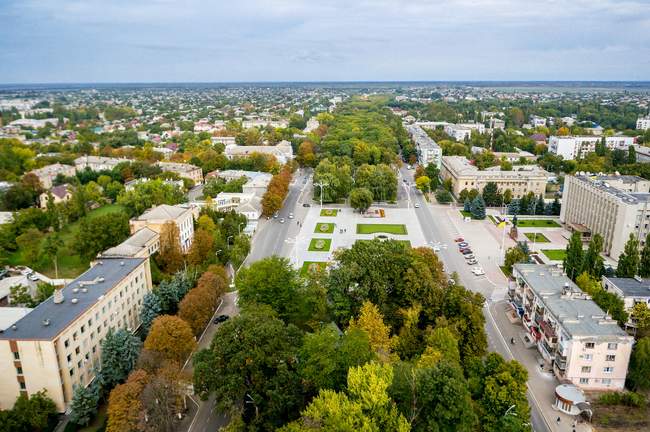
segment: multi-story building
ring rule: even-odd
[[[191,180],[196,184],[203,184],[203,178],[202,169],[194,165],[182,163],[168,162],[157,162],[156,165],[160,167],[164,172],[172,172],[178,174],[180,178],[185,178]]]
[[[228,159],[233,159],[239,157],[247,157],[254,153],[268,154],[274,156],[281,165],[293,159],[293,149],[289,141],[284,140],[273,146],[268,145],[256,146],[227,145],[225,149],[225,154]]]
[[[562,156],[566,160],[580,159],[589,153],[596,151],[596,146],[603,138],[599,136],[587,135],[583,136],[551,136],[549,139],[549,152]],[[613,150],[621,149],[627,151],[629,146],[633,145],[635,141],[634,137],[630,137],[619,135],[614,136],[609,136],[605,137],[605,145],[608,149]]]
[[[625,309],[629,314],[637,303],[645,303],[650,309],[650,279],[644,279],[638,276],[631,278],[627,278],[609,277],[603,276],[602,281],[602,285],[604,290],[615,294],[623,300]],[[634,334],[636,333],[637,324],[631,313],[625,326],[627,330]]]
[[[624,387],[627,370],[634,339],[620,328],[616,322],[601,309],[565,275],[556,266],[531,264],[514,264],[513,269],[514,281],[510,283],[509,294],[513,305],[520,315],[523,325],[545,361],[560,381],[568,381],[585,390],[622,390]]]
[[[30,173],[35,174],[39,179],[43,188],[48,189],[52,188],[54,181],[59,174],[68,177],[75,176],[75,167],[58,163],[48,165],[41,168],[30,171]]]
[[[570,230],[581,232],[585,240],[589,239],[591,235],[597,233],[604,238],[603,252],[616,261],[623,251],[630,234],[634,234],[643,246],[650,227],[650,181],[636,176],[622,175],[591,175],[583,173],[577,175],[565,177],[560,221],[566,225]]]
[[[75,166],[77,173],[86,169],[97,172],[97,171],[112,170],[119,164],[125,162],[132,162],[133,160],[128,159],[124,159],[109,157],[85,155],[75,159]]]
[[[254,193],[236,193],[220,192],[215,198],[212,204],[214,208],[220,211],[234,211],[245,216],[249,221],[254,221],[260,218],[262,210],[262,204],[261,197]]]
[[[460,123],[458,124],[446,124],[444,127],[444,132],[456,140],[462,142],[471,137],[471,134],[474,130],[479,133],[485,133],[485,126],[481,123]]]
[[[183,251],[188,251],[192,243],[194,232],[194,213],[192,209],[180,206],[172,206],[164,204],[152,208],[146,211],[140,216],[130,220],[130,230],[132,234],[146,227],[160,234],[164,225],[168,222],[172,222],[176,224],[179,230],[179,238],[180,246]]]
[[[529,119],[529,121],[532,127],[545,127],[547,124],[547,119],[543,117],[540,117],[535,115],[531,115]]]
[[[160,235],[155,231],[147,227],[143,227],[137,231],[120,244],[106,250],[100,254],[100,257],[104,257],[108,258],[115,257],[140,258],[145,258],[150,256],[159,250],[160,246]]]
[[[637,119],[636,128],[638,130],[646,130],[650,129],[650,116],[640,117]]]
[[[451,179],[452,185],[452,193],[457,197],[463,189],[477,189],[481,192],[488,182],[493,182],[497,184],[499,190],[503,192],[509,189],[515,199],[532,192],[536,195],[544,194],[549,177],[549,173],[535,165],[529,165],[513,166],[513,171],[501,171],[499,166],[484,170],[480,170],[464,157],[460,156],[443,156],[441,174],[443,180]]]
[[[405,126],[411,138],[414,142],[416,147],[419,164],[425,166],[429,164],[434,164],[439,170],[441,166],[442,150],[438,144],[419,126],[415,124],[405,125]]]
[[[53,400],[59,412],[64,412],[69,408],[75,386],[85,386],[91,382],[100,368],[101,343],[109,331],[120,329],[135,331],[140,325],[139,314],[144,295],[152,290],[152,283],[148,258],[125,258],[113,259],[101,258],[91,268],[14,323],[0,334],[0,367],[3,372],[0,376],[0,409],[10,409],[19,395],[29,396],[44,389]]]
[[[225,146],[232,145],[236,144],[236,137],[232,136],[214,136],[212,137],[211,138],[211,142],[214,143],[220,143],[224,145]]]

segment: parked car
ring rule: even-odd
[[[216,325],[217,324],[227,321],[230,317],[227,315],[220,315],[216,317],[215,317],[213,321]]]
[[[480,276],[485,274],[484,270],[480,267],[475,267],[471,270],[474,275],[479,276]]]
[[[415,203],[414,207],[416,208],[420,208],[420,204],[419,203]]]
[[[460,242],[458,245],[459,248],[465,248],[469,246],[470,245],[466,242]]]
[[[279,222],[281,223],[285,223],[285,219],[284,218],[280,218]]]
[[[458,239],[457,237],[454,241],[458,243],[463,242],[464,242],[464,238],[460,237]]]
[[[35,281],[33,282],[40,280],[39,277],[34,274],[30,274],[28,277],[28,279],[31,281]]]
[[[468,254],[470,255],[466,255],[463,257],[467,260],[470,260],[475,259],[475,256],[472,254]]]
[[[293,219],[294,218],[294,214],[293,213],[289,213],[288,217],[289,219]]]
[[[470,265],[474,265],[478,264],[478,261],[475,259],[471,259],[467,261],[467,264]]]
[[[464,255],[473,254],[473,251],[470,249],[465,249],[460,252]]]
[[[303,203],[302,206],[305,207],[310,207],[310,204],[308,203]]]
[[[279,217],[279,213],[277,211],[273,216],[274,218],[278,218]]]

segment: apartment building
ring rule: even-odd
[[[444,132],[456,140],[462,142],[471,137],[471,134],[474,130],[478,133],[485,133],[485,126],[481,123],[460,123],[458,124],[446,124],[444,127]]]
[[[649,231],[650,221],[650,181],[636,176],[622,175],[589,175],[589,173],[578,173],[578,175],[565,177],[560,221],[572,230],[581,232],[587,241],[592,234],[599,233],[604,239],[603,252],[616,261],[623,251],[630,234],[634,234],[639,240],[642,247],[645,243],[645,238]]]
[[[634,339],[620,328],[616,322],[601,309],[565,275],[556,266],[531,264],[514,264],[513,269],[514,281],[510,283],[509,292],[511,302],[521,317],[523,325],[546,363],[560,381],[569,382],[584,390],[622,390],[624,387],[627,370]]]
[[[644,279],[638,276],[631,278],[627,278],[609,277],[603,276],[602,281],[602,285],[604,290],[615,294],[623,300],[625,309],[629,314],[637,303],[645,303],[650,309],[650,279]],[[630,315],[625,327],[630,333],[635,334],[637,325],[633,317]]]
[[[404,125],[411,138],[415,144],[417,152],[418,160],[418,164],[425,166],[429,164],[434,164],[439,169],[441,168],[442,154],[442,150],[438,144],[431,138],[428,135],[421,127],[415,124],[411,124],[409,125]]]
[[[95,172],[107,170],[109,171],[114,169],[119,164],[125,162],[132,162],[134,160],[109,157],[87,155],[79,157],[74,161],[76,170],[78,172],[88,169]]]
[[[48,165],[41,168],[30,171],[30,172],[38,177],[44,189],[48,189],[52,188],[54,181],[59,174],[68,177],[75,176],[75,167],[58,163]]]
[[[146,258],[152,255],[158,251],[160,247],[160,235],[155,231],[147,227],[143,227],[137,231],[123,242],[118,245],[108,249],[101,253],[100,257],[110,258],[113,257],[138,258]]]
[[[224,153],[228,159],[233,159],[239,157],[247,157],[254,153],[260,153],[274,156],[281,165],[293,159],[293,149],[289,141],[284,140],[273,146],[269,145],[251,146],[227,145]]]
[[[75,386],[89,384],[95,377],[95,371],[100,368],[101,343],[109,331],[124,329],[134,331],[140,326],[139,315],[144,295],[152,290],[149,260],[145,258],[125,258],[113,259],[101,258],[88,270],[14,323],[0,334],[0,367],[3,372],[0,376],[0,409],[10,409],[19,395],[30,396],[43,389],[53,399],[59,412],[64,412],[69,408]]]
[[[180,236],[179,240],[181,249],[185,252],[189,250],[193,239],[194,231],[194,211],[190,208],[163,204],[152,208],[146,211],[141,215],[130,220],[130,231],[133,234],[145,227],[160,234],[164,225],[168,222],[174,222],[178,227]]]
[[[641,117],[637,119],[636,128],[638,130],[646,130],[650,129],[650,114],[649,116]]]
[[[549,152],[562,156],[566,160],[580,159],[589,153],[596,151],[596,145],[603,139],[600,136],[587,135],[583,136],[551,136],[549,139]],[[611,150],[628,150],[629,146],[634,145],[635,141],[634,137],[618,135],[605,137],[605,146]]]
[[[178,174],[180,178],[185,178],[191,180],[196,184],[203,184],[203,178],[202,169],[194,165],[182,163],[168,162],[157,162],[156,165],[160,167],[164,172],[172,172]]]
[[[501,171],[499,166],[484,170],[480,170],[464,157],[460,156],[442,156],[441,176],[443,180],[451,179],[452,185],[452,193],[457,197],[463,189],[477,189],[481,192],[488,182],[495,182],[501,192],[510,189],[514,198],[518,198],[532,191],[536,196],[545,191],[549,176],[549,173],[535,165],[529,165],[513,166],[513,171]]]

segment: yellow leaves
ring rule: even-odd
[[[365,301],[361,307],[359,315],[356,320],[351,320],[350,324],[350,328],[356,328],[362,330],[367,333],[372,350],[381,355],[389,355],[392,346],[392,342],[390,336],[390,329],[383,321],[383,317],[378,308],[371,301]]]

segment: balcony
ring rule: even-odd
[[[534,295],[531,290],[527,290],[526,293],[526,297],[531,304],[534,300]]]
[[[554,329],[548,322],[544,321],[540,322],[540,326],[545,337],[548,342],[554,346],[557,342],[557,337],[556,333]]]
[[[554,363],[558,370],[565,371],[567,366],[567,357],[563,356],[558,353],[556,353],[554,361]]]

